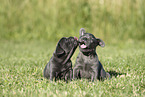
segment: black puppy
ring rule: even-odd
[[[80,31],[80,36],[78,42],[79,40],[79,49],[80,51],[77,57],[75,65],[73,71],[73,79],[80,78],[84,78],[91,79],[91,81],[93,81],[97,79],[100,80],[104,80],[106,78],[110,78],[110,74],[104,71],[103,67],[99,60],[96,52],[96,48],[98,45],[102,47],[106,46],[105,45],[105,44],[101,39],[97,38],[95,38],[95,36],[89,33],[86,33],[85,29],[83,28],[81,28]]]
[[[53,55],[48,63],[45,67],[43,74],[45,78],[50,79],[52,81],[54,77],[56,82],[56,79],[64,79],[66,82],[69,78],[71,81],[72,75],[72,63],[70,59],[72,56],[78,45],[78,39],[75,37],[70,37],[68,38],[64,37],[60,39],[57,45],[56,49],[53,54]]]

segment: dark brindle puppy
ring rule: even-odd
[[[97,79],[100,80],[104,80],[106,78],[110,78],[110,74],[106,72],[105,71],[102,65],[99,60],[96,52],[96,48],[98,45],[102,47],[106,46],[105,45],[105,44],[101,39],[97,38],[95,38],[95,36],[89,33],[86,33],[85,29],[83,28],[81,28],[80,31],[80,36],[78,42],[79,40],[79,49],[80,51],[77,57],[75,65],[73,71],[73,79],[80,78],[84,78],[91,79],[91,81],[93,81]]]
[[[69,78],[71,81],[72,75],[72,63],[70,59],[72,56],[78,45],[78,39],[76,37],[72,37],[66,38],[64,37],[60,39],[57,45],[56,49],[53,54],[53,55],[48,63],[45,68],[43,73],[44,77],[51,80],[52,81],[54,77],[56,82],[56,79],[64,79],[66,82]]]

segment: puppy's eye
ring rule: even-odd
[[[91,43],[93,43],[93,40],[91,38]]]
[[[94,42],[94,38],[91,38],[91,42]]]
[[[66,39],[66,42],[68,42],[68,39]]]
[[[91,37],[92,40],[94,40],[94,37]]]
[[[82,38],[85,40],[87,40],[87,37]]]
[[[74,41],[74,39],[71,39],[71,41]]]

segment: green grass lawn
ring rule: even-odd
[[[100,81],[93,82],[89,82],[85,79],[74,81],[67,83],[63,81],[51,82],[51,83],[47,80],[43,78],[43,70],[53,53],[55,49],[56,43],[42,42],[37,41],[25,42],[18,42],[0,41],[0,96],[10,96],[14,97],[19,96],[19,97],[24,96],[36,96],[40,97],[47,96],[57,96],[68,97],[72,96],[76,97],[80,96],[84,97],[97,96],[106,97],[110,96],[123,97],[131,97],[136,96],[145,97],[145,80],[144,82],[145,74],[145,46],[143,42],[135,42],[121,43],[117,45],[112,45],[106,44],[106,47],[103,48],[99,47],[97,49],[98,56],[104,67],[106,71],[110,72],[112,76],[111,80],[106,80],[102,82]],[[79,51],[78,48],[72,58],[73,65]]]

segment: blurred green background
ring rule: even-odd
[[[58,41],[62,37],[76,36],[79,37],[79,28],[85,28],[89,32],[93,34],[97,37],[99,37],[108,43],[116,43],[119,41],[144,41],[145,39],[145,0],[0,0],[0,40],[9,40],[24,41],[37,40]]]

